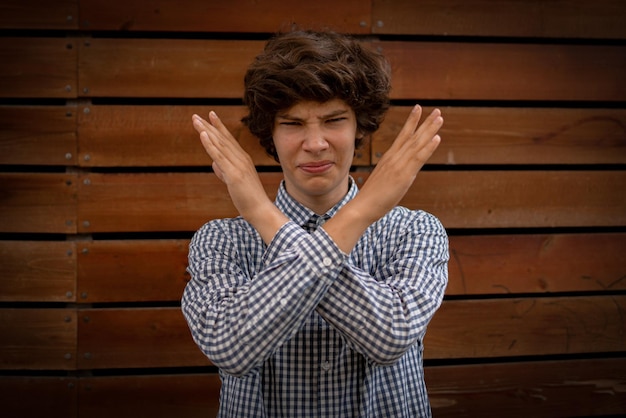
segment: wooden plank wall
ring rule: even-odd
[[[412,103],[441,107],[446,121],[441,146],[402,203],[430,211],[440,218],[451,235],[450,282],[443,305],[431,324],[425,344],[427,381],[435,417],[526,417],[609,416],[626,414],[626,3],[621,0],[502,1],[454,0],[319,0],[311,2],[233,0],[226,2],[198,0],[5,0],[0,3],[0,409],[1,416],[98,417],[206,417],[216,414],[220,381],[215,370],[194,345],[180,312],[179,300],[188,277],[185,271],[187,246],[192,233],[208,219],[236,215],[225,189],[215,177],[190,123],[191,114],[217,110],[253,157],[269,194],[274,194],[281,174],[239,122],[244,68],[274,31],[292,26],[330,28],[359,36],[366,46],[382,50],[393,64],[393,106],[380,131],[355,157],[353,174],[361,184],[396,135]]]

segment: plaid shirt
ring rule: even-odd
[[[291,220],[278,231],[269,246],[265,245],[255,229],[241,217],[211,221],[196,233],[190,245],[188,270],[192,277],[183,294],[182,308],[195,342],[219,369],[222,382],[219,417],[429,417],[431,413],[423,375],[422,342],[428,323],[441,303],[447,282],[448,241],[445,230],[435,217],[425,212],[398,207],[369,227],[348,256],[341,251],[320,225],[356,195],[358,190],[352,179],[350,190],[343,200],[321,217],[291,198],[281,183],[275,204]]]

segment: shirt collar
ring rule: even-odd
[[[290,219],[299,225],[306,225],[311,218],[319,216],[313,211],[300,203],[290,196],[286,190],[284,180],[282,180],[275,201],[275,205]],[[356,183],[350,175],[349,180],[349,188],[347,194],[339,202],[322,216],[327,219],[331,217],[342,207],[356,196],[358,189]]]

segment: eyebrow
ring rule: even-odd
[[[348,109],[337,109],[339,110],[332,111],[327,114],[320,116],[318,119],[322,120],[344,115],[344,114],[348,113]],[[295,121],[302,121],[304,120],[300,118],[295,116],[290,115],[287,113],[280,113],[276,115],[279,118]]]

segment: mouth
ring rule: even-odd
[[[303,171],[310,174],[318,174],[323,173],[330,169],[334,164],[330,161],[314,161],[316,162],[311,162],[300,164],[298,167]]]

